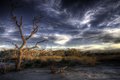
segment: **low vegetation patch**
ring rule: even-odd
[[[88,51],[84,52],[81,51],[76,49],[59,50],[54,51],[52,50],[32,50],[24,49],[23,51],[22,62],[22,66],[25,67],[45,67],[49,66],[53,64],[57,66],[69,66],[82,65],[95,66],[97,62],[98,63],[100,61],[104,60],[120,58],[120,54],[118,53],[114,53],[116,54],[112,53],[112,54],[110,53],[111,54],[105,53],[107,54],[103,53],[105,54],[101,53],[101,54],[96,53],[92,54],[89,52]],[[17,50],[12,50],[13,49],[9,50],[4,50],[0,52],[0,58],[5,60],[2,62],[12,62],[12,63],[14,62],[15,63],[17,58],[18,52]]]

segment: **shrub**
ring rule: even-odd
[[[65,51],[65,56],[81,56],[80,51],[76,49],[69,49]]]

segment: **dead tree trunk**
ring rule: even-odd
[[[20,70],[21,66],[22,58],[22,50],[19,50],[18,57],[16,64],[16,70]]]
[[[38,22],[37,21],[39,17],[34,17],[33,22],[32,30],[29,35],[30,36],[25,36],[25,34],[23,34],[23,20],[21,15],[20,20],[18,20],[16,15],[14,15],[13,11],[14,13],[14,7],[15,6],[11,5],[12,9],[11,11],[12,19],[18,29],[19,33],[21,37],[22,43],[20,46],[19,48],[18,46],[18,49],[19,51],[17,60],[16,65],[16,70],[20,70],[21,68],[22,57],[23,53],[23,49],[25,46],[28,40],[36,33],[37,33],[38,29],[38,25],[37,24]]]

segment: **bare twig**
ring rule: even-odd
[[[37,34],[38,29],[38,25],[37,25],[35,17],[34,17],[33,21],[33,25],[32,30],[29,36],[25,38],[27,39],[26,40],[30,39],[36,32]]]
[[[36,42],[35,46],[34,46],[30,48],[28,48],[28,50],[36,48],[38,48],[38,44],[41,43],[45,42],[46,41],[48,40],[46,39]]]

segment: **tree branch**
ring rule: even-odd
[[[15,49],[19,49],[18,45],[15,43],[11,42],[11,44],[15,46]]]
[[[15,5],[13,4],[11,4],[12,9],[11,10],[11,14],[12,18],[15,23],[16,26],[18,27],[21,38],[23,42],[19,49],[23,48],[26,43],[26,41],[23,33],[22,26],[23,19],[21,15],[19,23],[17,19],[17,18],[14,14]]]
[[[28,48],[28,50],[36,48],[38,48],[38,44],[41,43],[45,42],[46,41],[48,40],[46,39],[36,42],[35,46],[34,46],[30,48]]]
[[[38,25],[37,25],[35,17],[34,17],[33,21],[33,25],[32,30],[29,36],[25,38],[27,39],[26,40],[30,39],[36,32],[37,34],[38,29]]]

